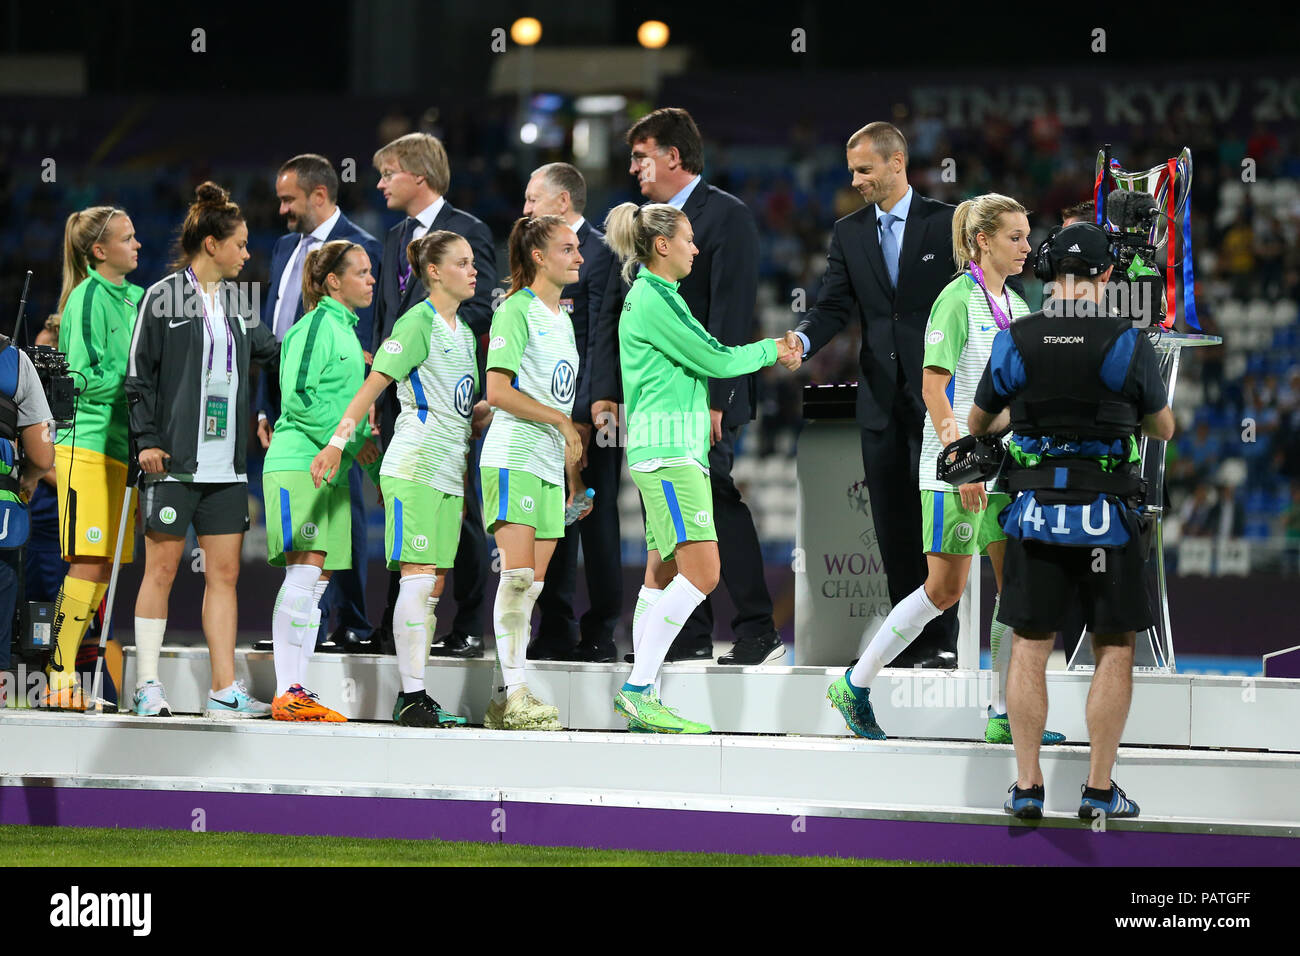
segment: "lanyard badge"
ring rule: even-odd
[[[191,267],[185,272],[198,293],[203,312],[205,328],[211,346],[208,350],[206,365],[203,434],[204,440],[224,441],[228,434],[229,410],[229,387],[233,377],[234,341],[233,330],[227,316],[223,315],[226,332],[226,379],[224,385],[220,384],[214,389],[211,382],[216,344],[212,326],[202,290]]]
[[[990,295],[985,284],[982,270],[977,263],[971,261],[970,270],[974,279],[983,292],[990,311],[998,328],[1002,330],[1008,329],[1012,319],[1009,292],[1005,286],[1005,279],[1003,296],[1006,302],[1005,312],[1001,307]]]

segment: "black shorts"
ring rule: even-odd
[[[170,481],[156,481],[145,485],[142,497],[146,531],[184,537],[189,526],[193,525],[196,535],[239,534],[249,529],[248,489],[247,482],[209,483]]]
[[[1041,633],[1051,638],[1066,625],[1072,603],[1076,598],[1088,631],[1095,634],[1113,634],[1144,630],[1154,625],[1145,587],[1145,562],[1141,547],[1135,541],[1122,548],[1069,547],[1008,537],[1005,551],[999,620],[1019,633]],[[1104,558],[1104,570],[1093,570],[1101,554]]]

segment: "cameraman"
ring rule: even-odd
[[[54,466],[54,452],[49,425],[52,416],[35,368],[28,356],[16,348],[6,336],[0,336],[0,672],[11,669],[10,652],[18,591],[19,570],[27,520],[25,502],[43,475]],[[0,682],[0,707],[4,706],[4,682]]]
[[[1113,267],[1104,230],[1082,222],[1060,229],[1047,251],[1052,277],[1044,310],[1025,317],[997,335],[967,422],[973,435],[1011,427],[1009,492],[1017,496],[1000,516],[1007,539],[999,620],[1015,629],[1008,687],[1008,708],[1019,773],[1003,809],[1021,818],[1041,818],[1045,796],[1039,754],[1047,710],[1045,668],[1068,604],[1076,596],[1094,643],[1096,665],[1086,711],[1092,758],[1078,816],[1137,817],[1139,809],[1109,778],[1131,701],[1134,634],[1153,625],[1144,582],[1148,520],[1139,514],[1146,492],[1140,477],[1139,432],[1163,441],[1173,436],[1174,424],[1153,346],[1128,317],[1108,317],[1097,308]]]

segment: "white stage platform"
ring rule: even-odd
[[[1300,680],[1136,674],[1131,712],[1123,740],[1126,745],[1300,752]],[[664,668],[661,695],[681,711],[723,733],[841,736],[849,734],[839,715],[824,698],[828,685],[843,672],[841,668],[764,666],[743,668],[698,664],[669,664]],[[879,723],[891,737],[982,741],[992,672],[885,669],[873,687],[873,703]],[[558,706],[564,727],[582,730],[622,730],[626,724],[612,711],[612,698],[630,672],[630,665],[529,662],[529,682],[542,697]],[[326,704],[355,719],[388,722],[399,686],[396,659],[390,656],[316,654],[311,661],[308,684]],[[425,671],[429,693],[448,708],[480,724],[490,692],[492,658],[467,661],[433,660]],[[179,713],[200,713],[210,685],[206,648],[164,649],[159,670],[171,704]],[[1049,726],[1073,741],[1087,741],[1085,706],[1090,674],[1049,671]],[[260,698],[268,701],[274,692],[274,670],[270,652],[237,651],[237,672]],[[127,648],[126,684],[134,687],[134,660]]]
[[[0,823],[150,827],[500,841],[534,844],[1029,864],[1295,865],[1300,852],[1300,752],[1300,685],[1300,681],[1141,676],[1114,777],[1144,809],[1139,821],[1080,822],[1076,808],[1089,761],[1085,745],[1044,748],[1048,816],[1036,826],[1012,820],[999,809],[1016,771],[1012,747],[983,744],[985,674],[885,671],[876,686],[877,714],[893,739],[879,743],[852,738],[823,695],[838,669],[669,664],[663,696],[721,732],[701,738],[627,734],[609,705],[627,665],[530,664],[530,684],[559,706],[567,731],[556,733],[489,732],[474,727],[431,731],[394,727],[389,718],[398,680],[393,657],[315,655],[308,682],[326,701],[355,719],[336,725],[83,715],[19,709],[0,710]],[[480,723],[490,687],[491,660],[430,663],[429,691],[443,703]],[[198,712],[209,682],[205,649],[165,650],[160,673],[176,712]],[[1051,726],[1083,742],[1087,675],[1050,674]],[[236,670],[263,699],[272,693],[271,654],[239,651]]]
[[[1145,810],[1138,821],[1110,821],[1101,832],[1124,839],[1100,840],[1097,826],[1076,819],[1079,787],[1087,772],[1087,748],[1067,745],[1043,751],[1048,812],[1040,834],[999,812],[1004,793],[1015,771],[1011,747],[969,743],[716,735],[692,738],[601,732],[519,733],[472,729],[421,731],[386,724],[294,725],[265,721],[223,722],[194,718],[157,719],[9,710],[0,717],[0,822],[190,828],[200,816],[205,829],[393,835],[582,845],[875,856],[981,862],[1074,863],[1282,863],[1300,853],[1300,756],[1121,748],[1116,775]]]

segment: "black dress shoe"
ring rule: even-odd
[[[743,637],[737,640],[731,652],[718,658],[718,663],[725,665],[760,665],[780,659],[785,653],[785,646],[777,632],[770,632],[769,634]]]
[[[612,663],[616,661],[616,646],[612,640],[600,642],[581,640],[565,659],[572,662],[605,663]]]
[[[693,638],[684,640],[678,639],[671,645],[665,658],[667,662],[712,660],[713,656],[712,641],[707,637],[703,639]]]
[[[623,659],[627,663],[635,663],[635,652],[629,652],[625,654]]]
[[[370,638],[359,645],[354,652],[375,654],[396,655],[395,641],[391,629],[380,626],[373,630]]]
[[[274,649],[273,641],[269,639],[254,642],[253,649],[257,651],[273,651]]]
[[[902,653],[887,665],[891,668],[899,668],[954,669],[957,664],[956,654],[951,651],[923,651],[919,653],[912,653],[908,650]]]
[[[482,637],[466,635],[452,632],[430,647],[430,655],[434,657],[449,657],[463,659],[473,659],[483,657],[484,650]]]
[[[527,649],[526,660],[555,661],[568,661],[574,650],[574,645],[549,639],[538,638],[530,643]]]
[[[363,638],[351,629],[340,627],[334,631],[327,642],[318,645],[317,650],[323,653],[376,653],[370,640]]]

